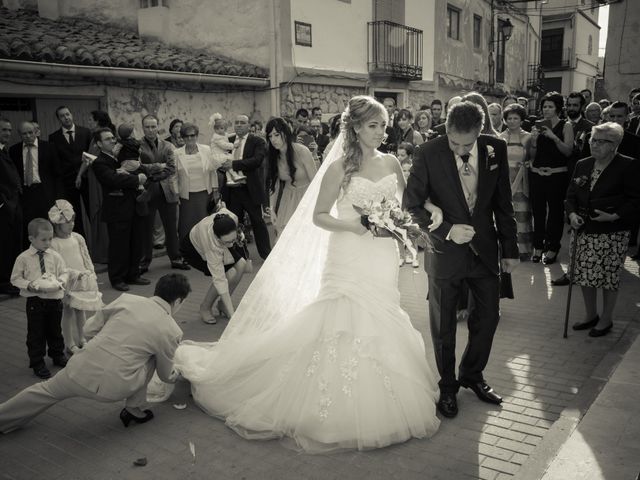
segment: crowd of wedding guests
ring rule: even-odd
[[[266,222],[272,223],[276,242],[340,131],[340,113],[324,121],[322,108],[298,109],[293,116],[272,117],[265,125],[242,113],[230,119],[213,113],[206,134],[197,125],[174,118],[167,122],[168,137],[160,138],[162,120],[149,113],[141,121],[142,138],[133,138],[134,124],[114,125],[107,112],[93,110],[89,126],[77,125],[69,108],[61,105],[54,113],[61,127],[43,140],[36,122],[25,121],[16,126],[0,116],[0,293],[27,296],[29,365],[43,379],[49,375],[43,360],[46,344],[55,364],[64,365],[66,356],[83,347],[81,332],[86,313],[101,307],[101,298],[95,279],[94,263],[106,264],[112,288],[127,292],[131,285],[149,285],[144,275],[151,267],[154,246],[164,244],[173,270],[197,269],[213,279],[199,310],[205,323],[215,323],[217,313],[230,317],[235,312],[229,295],[244,273],[251,269],[246,242],[254,240],[258,254],[266,259],[273,245]],[[415,111],[398,107],[392,97],[382,99],[390,119],[381,151],[396,154],[407,177],[410,173],[414,151],[423,143],[446,134],[445,122],[447,111],[458,102],[467,101],[480,105],[485,119],[482,133],[503,139],[507,145],[511,185],[521,259],[548,265],[556,263],[567,223],[578,246],[575,271],[551,282],[556,286],[569,284],[571,275],[582,288],[588,317],[573,328],[590,330],[592,337],[606,334],[611,328],[620,270],[630,246],[637,246],[640,203],[638,164],[640,150],[640,87],[631,91],[627,101],[592,101],[591,91],[571,92],[566,98],[555,91],[545,94],[536,109],[527,98],[508,95],[499,102],[488,103],[480,93],[472,92],[453,97],[445,103],[437,99]],[[403,250],[399,262],[419,266],[417,257]],[[8,146],[13,127],[18,130],[22,141]],[[602,289],[604,306],[598,315],[596,295]],[[57,328],[46,327],[57,317]]]

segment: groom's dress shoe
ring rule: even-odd
[[[569,277],[565,274],[563,275],[557,279],[551,281],[552,286],[565,286],[569,285],[570,281]]]
[[[575,323],[572,327],[572,329],[577,331],[590,329],[594,327],[598,324],[599,320],[599,316],[597,314],[592,320],[580,323]]]
[[[459,382],[462,387],[471,389],[477,396],[481,400],[488,403],[496,404],[498,405],[502,403],[502,398],[488,385],[484,382],[470,382],[460,378]]]
[[[454,418],[458,413],[458,409],[456,395],[455,393],[441,393],[440,398],[437,404],[437,408],[440,413],[444,416],[448,418]]]

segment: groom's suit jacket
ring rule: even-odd
[[[172,317],[169,305],[163,300],[157,297],[147,298],[129,294],[123,294],[89,319],[84,327],[83,332],[88,341],[87,345],[77,353],[72,356],[65,368],[69,378],[83,387],[104,398],[115,400],[125,399],[146,385],[156,370],[161,380],[168,382],[175,381],[172,372],[175,351],[182,337],[182,332]]]
[[[416,151],[405,195],[405,204],[421,228],[426,232],[431,221],[429,213],[423,208],[424,202],[428,198],[443,211],[444,220],[441,226],[429,234],[434,248],[432,252],[427,251],[425,266],[428,275],[438,278],[449,278],[464,273],[469,264],[468,255],[478,254],[482,262],[496,275],[499,271],[499,248],[501,249],[500,258],[519,258],[516,236],[516,224],[513,211],[506,146],[504,140],[481,134],[478,139],[478,170],[477,195],[474,211],[471,216],[463,191],[454,154],[450,149],[446,135],[420,145]],[[467,224],[474,227],[475,235],[470,244],[458,244],[446,238],[453,224]]]

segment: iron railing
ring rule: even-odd
[[[386,76],[403,79],[414,80],[422,80],[423,40],[423,31],[400,24],[388,21],[374,21],[368,23],[368,70],[371,75],[378,76]]]
[[[527,84],[527,88],[534,91],[542,89],[544,82],[544,71],[540,64],[529,64],[528,67]]]
[[[541,66],[546,69],[557,68],[555,69],[571,68],[573,64],[573,53],[571,48],[567,48],[565,49],[543,50],[541,52]]]

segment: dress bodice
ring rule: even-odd
[[[354,219],[360,216],[353,207],[354,205],[359,206],[364,206],[368,203],[374,201],[380,201],[384,199],[391,199],[396,196],[397,184],[397,177],[395,173],[391,173],[377,181],[372,181],[366,178],[358,176],[353,176],[347,187],[341,190],[341,194],[337,202],[338,217],[342,219]]]

